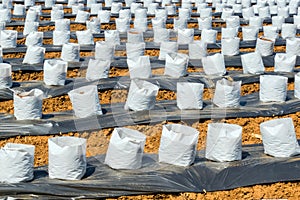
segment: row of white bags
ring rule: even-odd
[[[75,180],[80,180],[84,175],[86,171],[86,139],[73,137],[56,137],[48,139],[48,157],[49,163],[48,168],[49,178],[52,179]],[[0,171],[6,173],[0,173],[0,182],[11,183],[15,183],[29,181],[34,178],[34,156],[35,146],[22,144],[7,143],[4,147],[0,149]]]
[[[73,137],[56,137],[48,139],[49,151],[49,164],[48,166],[49,178],[68,180],[80,180],[84,175],[86,171],[86,139]],[[171,124],[163,126],[158,155],[158,162],[181,166],[187,166],[193,164],[197,153],[197,146],[199,133],[195,128],[177,124]],[[138,131],[126,128],[115,128],[112,134],[107,151],[104,163],[114,169],[137,169],[142,167],[143,154],[146,137],[144,134]],[[212,123],[208,125],[206,141],[205,158],[212,161],[225,162],[238,160],[242,160],[242,127],[234,124],[216,123]],[[260,128],[262,136],[265,153],[275,157],[289,157],[300,153],[299,145],[297,141],[292,118],[283,118],[268,121],[260,124]],[[8,143],[5,147],[0,149],[0,169],[6,173],[0,173],[0,182],[13,183],[28,181],[33,180],[34,152],[34,146],[30,145],[16,144]]]
[[[134,79],[131,82],[126,102],[124,108],[126,110],[140,111],[145,110],[151,110],[155,105],[159,87],[156,85],[144,80]],[[72,103],[75,116],[80,118],[95,115],[101,115],[102,113],[101,107],[99,99],[97,86],[91,86],[86,86],[72,90],[68,94]],[[15,91],[14,96],[14,114],[17,120],[30,119],[40,119],[42,116],[42,101],[44,97],[43,92],[38,89],[34,89],[28,92],[19,92]],[[287,77],[272,75],[260,75],[260,84],[259,99],[263,102],[285,102],[287,94]],[[231,107],[240,107],[241,87],[241,81],[230,81],[226,79],[222,79],[217,82],[212,102],[217,106],[222,108]],[[179,109],[202,109],[203,105],[202,94],[203,96],[204,85],[200,83],[179,82],[177,85],[177,105]],[[295,90],[294,94],[296,98],[300,98],[300,75],[299,73],[295,75]]]

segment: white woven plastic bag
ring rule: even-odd
[[[152,75],[150,60],[149,56],[140,56],[134,59],[127,59],[127,63],[131,79],[140,78],[150,78]]]
[[[178,30],[178,35],[177,40],[178,44],[188,44],[193,42],[194,40],[194,29],[178,29],[177,32]]]
[[[237,37],[233,38],[222,38],[221,43],[221,50],[223,55],[230,56],[238,55],[240,51],[239,50],[240,39]]]
[[[98,15],[98,13],[101,9],[102,11],[102,3],[92,3],[91,5],[90,14],[93,15]]]
[[[34,22],[28,21],[30,22],[26,21],[24,24],[24,26],[23,35],[26,36],[32,32],[36,32],[38,31],[39,23],[40,22]]]
[[[201,40],[206,43],[209,44],[215,44],[216,42],[217,35],[217,31],[215,30],[209,29],[211,30],[205,29],[203,31],[202,29],[201,36]]]
[[[223,79],[217,81],[214,95],[213,99],[213,103],[219,107],[223,108],[232,107],[238,107],[240,106],[241,88],[241,81],[231,81],[223,78]]]
[[[100,10],[99,9],[98,14],[97,16],[100,20],[101,25],[103,23],[109,23],[111,14],[111,12],[107,10]]]
[[[80,45],[92,45],[94,44],[94,40],[93,35],[90,29],[82,31],[76,31],[76,34],[79,46]]]
[[[136,29],[130,29],[132,30],[128,30],[127,33],[127,42],[130,43],[139,43],[144,42],[143,32]]]
[[[178,124],[169,124],[163,126],[162,134],[160,142],[158,157],[159,162],[166,163],[174,165],[183,166],[188,166],[194,163],[195,158],[197,153],[197,147],[199,132],[195,129],[191,127]]]
[[[288,78],[283,76],[273,75],[261,75],[260,78],[260,92],[259,90],[260,101],[265,102],[285,102],[287,94],[287,86]]]
[[[300,99],[300,72],[299,72],[295,74],[294,77],[294,96],[299,99]]]
[[[273,16],[272,19],[272,26],[277,27],[277,30],[281,30],[282,28],[282,26],[285,21],[284,17],[280,16]]]
[[[201,58],[207,56],[207,44],[201,41],[195,41],[193,42],[188,44],[189,52],[189,58],[192,59],[203,59]]]
[[[87,85],[89,86],[85,86],[71,90],[68,94],[70,98],[75,116],[79,118],[83,118],[88,117],[94,115],[102,115],[102,111],[98,95],[98,90],[96,85]]]
[[[238,28],[221,28],[222,39],[224,38],[228,39],[226,38],[236,38],[238,33]]]
[[[198,23],[198,28],[199,30],[210,29],[212,28],[212,17],[200,18],[202,17],[198,18],[197,17]]]
[[[286,52],[288,56],[294,56],[292,55],[300,56],[300,39],[298,38],[292,38],[290,39],[286,39]]]
[[[284,53],[276,53],[274,60],[275,65],[274,67],[274,71],[277,72],[293,72],[296,62],[297,57],[296,55],[290,56]]]
[[[55,59],[51,59],[49,60],[45,60],[43,68],[44,73],[44,77],[43,77],[45,85],[65,85],[65,83],[67,72],[68,64],[67,62]]]
[[[26,15],[26,9],[25,5],[19,4],[14,4],[13,14],[17,16],[21,16]]]
[[[61,59],[68,62],[79,62],[80,58],[80,48],[79,44],[71,43],[66,43],[68,44],[63,44],[62,48]]]
[[[256,47],[255,51],[257,52],[262,56],[268,56],[273,55],[273,51],[274,45],[275,42],[272,40],[264,38],[258,38],[256,42]]]
[[[38,46],[28,46],[27,49],[25,56],[22,63],[27,64],[36,64],[43,63],[44,59],[44,55],[45,55],[46,48]]]
[[[87,70],[86,75],[86,79],[90,81],[102,79],[100,78],[108,78],[110,67],[110,61],[108,60],[90,59],[89,61]]]
[[[134,22],[134,28],[143,32],[147,31],[148,27],[148,25],[147,18],[136,19],[135,17]]]
[[[259,31],[259,28],[258,27],[254,27],[246,26],[247,27],[242,27],[243,42],[244,41],[253,41],[257,40],[258,35]]]
[[[187,29],[187,19],[185,18],[174,18],[173,21],[174,19],[173,28],[174,30],[183,29]]]
[[[95,59],[106,60],[112,61],[113,60],[115,48],[113,44],[112,44],[108,41],[97,41],[95,47]]]
[[[144,55],[145,47],[146,46],[144,42],[140,42],[142,43],[126,43],[126,50],[127,58],[131,59],[135,59],[139,57],[139,56],[143,56]]]
[[[292,156],[300,153],[300,149],[297,140],[292,118],[282,118],[280,119],[276,119],[267,121],[260,124],[260,129],[262,136],[263,143],[265,155],[266,154],[276,157],[290,157]]]
[[[18,32],[13,30],[2,30],[0,33],[0,44],[3,49],[8,48],[16,48],[17,44],[17,38]]]
[[[241,60],[243,69],[243,73],[246,74],[263,74],[265,70],[265,69],[262,58],[260,54],[256,52],[250,52],[252,53],[248,53],[241,55]]]
[[[274,26],[263,26],[264,37],[275,41],[278,37],[279,33],[278,35],[278,28]]]
[[[69,43],[70,37],[70,32],[68,31],[64,32],[66,31],[53,31],[53,45],[61,45]]]
[[[21,92],[15,91],[14,94],[13,98],[14,102],[14,116],[15,116],[17,120],[24,120],[37,119],[41,119],[42,117],[42,100],[44,96],[44,94],[41,90],[37,89],[33,89],[28,92]]]
[[[6,88],[10,88],[12,85],[12,68],[10,64],[4,63],[0,63],[0,89]]]
[[[165,75],[177,78],[184,76],[187,74],[187,69],[189,58],[186,54],[176,53],[169,53],[171,54],[166,54],[166,58],[164,74]]]
[[[138,169],[142,167],[142,162],[144,147],[146,139],[145,135],[138,131],[126,128],[115,128],[112,134],[106,154],[105,161],[104,163],[114,169]]]
[[[130,28],[130,19],[128,18],[116,18],[115,20],[116,26],[116,30],[117,30],[121,33],[126,33]]]
[[[163,42],[168,42],[169,40],[169,29],[163,28],[155,28],[153,29],[154,35],[154,42],[158,44],[162,43]]]
[[[132,79],[131,82],[126,102],[124,107],[125,111],[130,109],[134,111],[151,110],[155,105],[156,101],[156,97],[158,93],[159,88],[158,86],[147,81],[136,79]]]
[[[207,56],[202,58],[202,63],[204,71],[206,75],[212,75],[221,76],[225,74],[226,72],[225,63],[223,54],[217,53],[216,54],[209,56]]]
[[[225,20],[227,29],[228,28],[236,28],[240,27],[240,17],[238,16],[230,16],[232,17],[227,17]]]
[[[10,9],[0,9],[0,22],[4,22],[8,23],[11,22],[11,13]]]
[[[204,84],[200,83],[182,82],[178,82],[177,85],[177,91],[176,95],[177,99],[177,107],[182,110],[187,109],[202,109],[203,107],[203,103],[202,99],[204,87]]]
[[[31,32],[26,38],[25,45],[28,46],[43,46],[43,32]]]
[[[49,163],[48,167],[49,179],[75,180],[80,180],[85,175],[87,162],[86,159],[86,139],[82,138],[63,136],[65,137],[54,137],[48,139]]]
[[[293,24],[284,23],[283,25],[282,23],[282,27],[281,36],[283,39],[291,38],[295,38],[296,36],[297,30],[297,26]]]
[[[164,18],[153,18],[151,19],[153,31],[154,29],[158,29],[162,28],[165,29],[166,27],[166,19]]]
[[[85,11],[79,10],[78,11],[76,15],[75,22],[83,23],[87,23],[85,22],[88,21],[90,16],[90,13]]]
[[[119,45],[120,45],[120,41],[119,32],[115,30],[105,30],[104,32],[105,38],[105,42],[110,43],[108,44],[112,44],[112,46]]]
[[[59,9],[52,9],[51,12],[51,21],[54,21],[64,19],[64,11]]]
[[[31,145],[11,143],[7,143],[4,147],[0,149],[0,171],[3,173],[0,173],[0,182],[9,183],[16,183],[29,181],[33,179],[34,177],[34,156],[35,146]]]
[[[261,28],[263,25],[263,21],[260,17],[256,16],[252,16],[254,17],[250,17],[249,22],[249,26],[253,27],[257,27]]]
[[[228,162],[242,159],[242,127],[238,125],[233,124],[219,123],[209,123],[208,126],[206,141],[205,158],[213,161],[222,162]]]
[[[91,31],[92,34],[99,34],[101,29],[101,25],[100,20],[96,17],[92,17],[90,21],[86,21],[86,25],[87,29]]]
[[[173,41],[162,41],[160,45],[160,51],[159,58],[157,59],[161,60],[165,60],[166,59],[166,55],[172,53],[177,53],[178,49],[178,43]]]

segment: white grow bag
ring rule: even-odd
[[[284,23],[283,25],[282,23],[282,27],[281,36],[283,39],[291,38],[295,38],[296,36],[297,30],[297,26],[293,24]]]
[[[177,40],[178,44],[188,44],[193,42],[194,40],[194,29],[178,29],[178,35]]]
[[[11,13],[10,9],[0,9],[0,22],[4,22],[9,23],[11,20]]]
[[[221,28],[222,39],[225,38],[236,38],[238,33],[238,28]]]
[[[132,60],[133,59],[127,59],[127,63],[131,79],[140,78],[150,78],[152,75],[150,60],[149,56],[140,56],[136,58]]]
[[[53,45],[61,45],[69,43],[70,37],[70,32],[68,31],[55,31],[57,30],[53,31]]]
[[[285,21],[284,17],[280,16],[273,16],[272,19],[272,26],[277,27],[278,30],[281,30],[282,28],[282,26]]]
[[[95,59],[106,60],[112,61],[114,56],[114,52],[115,48],[113,44],[109,43],[109,41],[97,41],[95,47]]]
[[[130,9],[124,9],[120,10],[119,14],[119,18],[127,18],[131,19],[131,14]]]
[[[62,48],[61,59],[68,62],[79,62],[80,58],[80,48],[79,44],[71,43],[66,43],[68,44],[63,44]]]
[[[42,101],[44,94],[41,90],[37,89],[33,89],[28,92],[21,92],[15,91],[14,94],[13,98],[14,102],[14,116],[15,116],[17,120],[24,120],[37,119],[41,119],[42,117]]]
[[[135,59],[139,57],[139,56],[143,56],[144,55],[145,47],[146,46],[144,42],[140,42],[142,43],[126,43],[126,50],[127,58],[131,59]]]
[[[135,17],[134,24],[134,28],[143,32],[144,32],[148,29],[147,18],[136,19]]]
[[[128,18],[118,18],[116,20],[115,18],[116,27],[116,31],[117,29],[120,33],[124,33],[127,32],[130,28],[130,19]]]
[[[254,17],[250,17],[249,22],[249,26],[252,27],[257,27],[261,28],[263,25],[263,19],[261,19],[261,18],[257,16],[252,16]]]
[[[166,27],[166,19],[164,18],[153,18],[151,19],[153,31],[154,29],[158,29],[162,28],[165,29]]]
[[[108,78],[110,67],[110,61],[108,60],[90,59],[89,61],[87,70],[86,75],[86,79],[89,81],[98,80],[102,78]]]
[[[259,28],[257,27],[252,27],[248,26],[246,27],[242,27],[243,42],[244,41],[255,41],[257,39],[259,31]]]
[[[279,36],[278,32],[278,28],[274,26],[263,26],[264,37],[275,41],[278,37]]]
[[[276,157],[289,157],[300,153],[300,149],[297,141],[292,118],[283,118],[279,119],[276,119],[264,122],[260,124],[260,129],[262,136],[263,144],[264,148],[264,152],[269,155]]]
[[[109,23],[111,14],[111,12],[107,10],[99,10],[98,13],[97,17],[100,19],[100,23]]]
[[[212,17],[208,17],[204,18],[197,18],[198,22],[198,25],[199,29],[198,27],[199,30],[210,29],[212,28]]]
[[[92,32],[89,28],[88,30],[80,31],[76,31],[76,34],[79,46],[80,45],[92,45],[94,44],[94,40]]]
[[[124,107],[125,111],[130,109],[135,111],[150,110],[155,106],[156,101],[156,97],[158,93],[159,88],[158,86],[146,81],[137,79],[132,79],[131,82],[126,102]]]
[[[76,15],[75,22],[84,23],[89,20],[90,14],[89,12],[78,10],[77,14]]]
[[[240,51],[239,50],[240,38],[236,37],[234,38],[222,38],[221,43],[221,50],[223,55],[230,56],[238,55]]]
[[[64,11],[59,9],[52,9],[51,12],[51,21],[54,21],[64,19]]]
[[[299,99],[300,99],[300,72],[299,72],[295,74],[294,79],[294,96]]]
[[[262,58],[260,54],[256,52],[251,52],[253,53],[249,53],[241,55],[241,60],[243,69],[243,73],[246,74],[263,74],[265,70],[265,69]]]
[[[226,18],[226,27],[229,28],[239,28],[240,26],[240,20],[239,16],[233,16]]]
[[[286,39],[286,52],[288,56],[294,56],[292,55],[300,56],[300,39],[298,38],[292,38],[290,39]]]
[[[96,34],[100,33],[101,28],[101,24],[99,19],[95,17],[92,17],[90,21],[86,21],[86,25],[87,29],[91,31],[92,34]]]
[[[202,99],[204,87],[204,84],[200,83],[182,82],[178,82],[177,85],[177,107],[182,110],[187,109],[202,109],[203,107],[203,103]]]
[[[259,90],[260,101],[265,102],[285,102],[287,94],[287,86],[288,78],[283,76],[271,75],[261,75],[260,78],[260,92]]]
[[[181,77],[186,75],[187,71],[188,64],[189,58],[186,54],[176,53],[171,53],[166,55],[166,59],[165,66],[164,75],[165,75],[177,78]]]
[[[36,10],[32,9],[29,9],[26,14],[26,18],[25,21],[27,22],[31,21],[29,22],[38,22],[39,20],[39,14]]]
[[[102,115],[102,111],[98,95],[98,90],[96,85],[87,85],[89,86],[85,86],[75,89],[71,90],[68,94],[70,98],[75,116],[79,118],[83,118],[88,117],[94,115]]]
[[[154,42],[158,44],[162,43],[163,42],[168,42],[169,40],[169,29],[163,28],[155,28],[153,29],[154,35]]]
[[[98,13],[101,9],[102,11],[102,3],[92,3],[91,5],[90,14],[93,15],[98,15]]]
[[[28,46],[27,49],[25,56],[22,63],[31,64],[36,64],[43,63],[44,59],[44,55],[45,55],[46,48],[38,46]]]
[[[222,162],[228,162],[242,159],[242,127],[238,125],[233,124],[219,123],[209,123],[208,126],[208,130],[206,139],[206,143],[205,158],[213,161]]]
[[[199,132],[195,129],[191,127],[178,124],[169,124],[163,126],[162,134],[160,142],[158,157],[159,162],[166,163],[174,165],[183,166],[187,166],[192,165],[194,161],[197,153],[197,147]]]
[[[75,180],[79,180],[85,175],[87,162],[86,159],[86,139],[82,138],[70,137],[54,137],[48,139],[49,155],[49,163],[48,168],[49,178],[52,179]]]
[[[223,54],[216,53],[216,54],[210,56],[204,57],[203,56],[202,61],[203,69],[206,75],[212,75],[221,76],[225,74],[226,72],[225,63]]]
[[[211,30],[205,29],[201,31],[201,40],[206,43],[209,44],[215,44],[216,42],[217,35],[217,31],[215,30],[209,29]]]
[[[166,55],[169,54],[173,53],[177,53],[178,49],[178,45],[177,42],[169,41],[165,42],[161,42],[160,47],[158,59],[160,60],[164,60],[166,59]]]
[[[174,18],[173,21],[174,19],[174,24],[173,28],[174,30],[183,29],[187,29],[187,19],[185,18]]]
[[[138,169],[142,167],[142,162],[144,147],[146,139],[145,135],[138,131],[126,128],[115,128],[112,134],[106,154],[104,163],[114,169]]]
[[[264,38],[258,38],[256,42],[256,47],[255,51],[259,53],[262,56],[268,56],[273,55],[273,50],[275,41]]]
[[[213,99],[213,103],[219,107],[223,108],[232,107],[238,107],[240,106],[241,88],[241,81],[233,82],[235,81],[230,81],[226,79],[222,78],[224,79],[217,81],[216,86],[216,87]]]
[[[3,173],[0,173],[0,182],[9,183],[16,183],[29,181],[33,179],[34,177],[34,156],[35,146],[31,145],[19,144],[11,143],[7,143],[4,147],[0,149],[0,171]]]
[[[53,59],[49,60],[45,60],[43,68],[44,74],[44,83],[47,85],[65,85],[66,76],[67,74],[68,63],[64,61]]]
[[[12,68],[10,64],[4,63],[0,63],[0,89],[9,88],[12,86]]]
[[[105,38],[105,42],[109,43],[107,44],[112,44],[112,46],[119,45],[120,45],[120,41],[119,32],[116,30],[105,30],[104,33]]]
[[[140,43],[144,42],[143,32],[135,29],[130,29],[132,30],[128,30],[127,33],[127,42],[130,43]]]
[[[203,57],[207,56],[207,44],[201,41],[195,41],[193,42],[188,44],[189,52],[189,58],[192,59],[201,59]]]
[[[26,38],[25,45],[28,46],[43,46],[43,32],[31,32]]]
[[[17,16],[21,16],[26,15],[26,10],[25,5],[19,4],[14,4],[13,14]]]
[[[274,71],[277,72],[293,72],[296,62],[297,57],[296,55],[290,56],[284,53],[276,53],[274,60],[275,65],[274,67]]]
[[[17,38],[18,32],[13,30],[2,30],[0,33],[0,44],[3,49],[8,48],[16,48],[17,44]]]

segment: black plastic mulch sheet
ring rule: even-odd
[[[194,122],[200,119],[218,119],[244,117],[256,117],[279,116],[294,113],[300,111],[300,100],[295,98],[294,97],[293,91],[288,91],[287,100],[283,103],[264,103],[260,102],[258,93],[254,93],[241,98],[240,108],[227,108],[227,109],[215,107],[211,101],[204,101],[204,108],[201,110],[179,110],[176,105],[176,101],[159,101],[153,109],[149,111],[141,111],[137,112],[124,110],[124,103],[108,104],[102,105],[102,110],[104,114],[85,118],[74,118],[72,111],[57,112],[43,115],[43,120],[15,120],[13,115],[5,114],[0,115],[0,138],[6,138],[21,135],[46,135],[62,133],[98,130],[105,128],[121,127],[130,125],[151,124],[161,123],[163,121],[181,121]]]
[[[37,198],[52,198],[59,199],[72,198],[76,199],[108,197],[115,197],[123,195],[145,194],[179,192],[198,192],[224,190],[253,185],[286,181],[295,181],[300,180],[299,166],[300,164],[300,156],[288,158],[275,158],[264,154],[262,145],[248,145],[243,147],[243,158],[241,161],[227,162],[222,163],[209,161],[204,158],[204,151],[199,151],[194,164],[188,167],[181,167],[157,162],[158,158],[157,154],[145,154],[143,158],[143,165],[141,169],[133,170],[115,170],[103,164],[105,155],[87,158],[88,166],[85,177],[81,180],[77,181],[68,181],[49,179],[46,166],[35,169],[35,176],[33,181],[25,183],[9,184],[0,183],[0,197]]]

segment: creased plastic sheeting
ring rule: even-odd
[[[294,98],[293,92],[289,90],[288,94],[287,101],[283,103],[262,103],[258,101],[259,97],[257,93],[241,97],[240,105],[241,105],[239,109],[227,109],[214,107],[210,101],[204,101],[204,108],[201,110],[180,110],[177,108],[176,101],[159,101],[151,111],[139,111],[137,112],[124,110],[124,103],[108,104],[101,105],[104,114],[85,118],[74,118],[72,112],[70,111],[51,113],[44,115],[42,120],[31,120],[20,121],[14,120],[5,113],[3,117],[7,119],[0,122],[0,138],[4,138],[22,135],[48,135],[52,134],[73,132],[77,131],[98,130],[105,128],[121,127],[131,125],[160,123],[166,120],[170,121],[177,120],[188,121],[186,120],[196,121],[200,119],[217,119],[243,117],[260,117],[284,115],[300,111],[300,100]]]
[[[37,198],[49,198],[62,199],[79,197],[84,198],[116,197],[123,195],[143,194],[177,192],[197,192],[223,190],[252,185],[270,183],[281,181],[293,181],[300,180],[300,176],[298,167],[300,163],[300,156],[296,156],[292,158],[275,158],[265,155],[261,145],[251,145],[247,146],[243,146],[243,157],[241,161],[221,163],[208,161],[204,158],[204,151],[198,152],[194,165],[187,167],[179,167],[157,162],[157,155],[153,154],[145,154],[143,158],[143,165],[141,169],[131,170],[114,170],[103,164],[105,155],[87,158],[88,165],[86,174],[81,181],[75,181],[49,180],[46,167],[35,168],[35,177],[33,182],[13,184],[0,184],[0,197],[5,197],[9,196],[22,198],[31,197],[35,194]],[[259,172],[260,176],[256,176]]]

